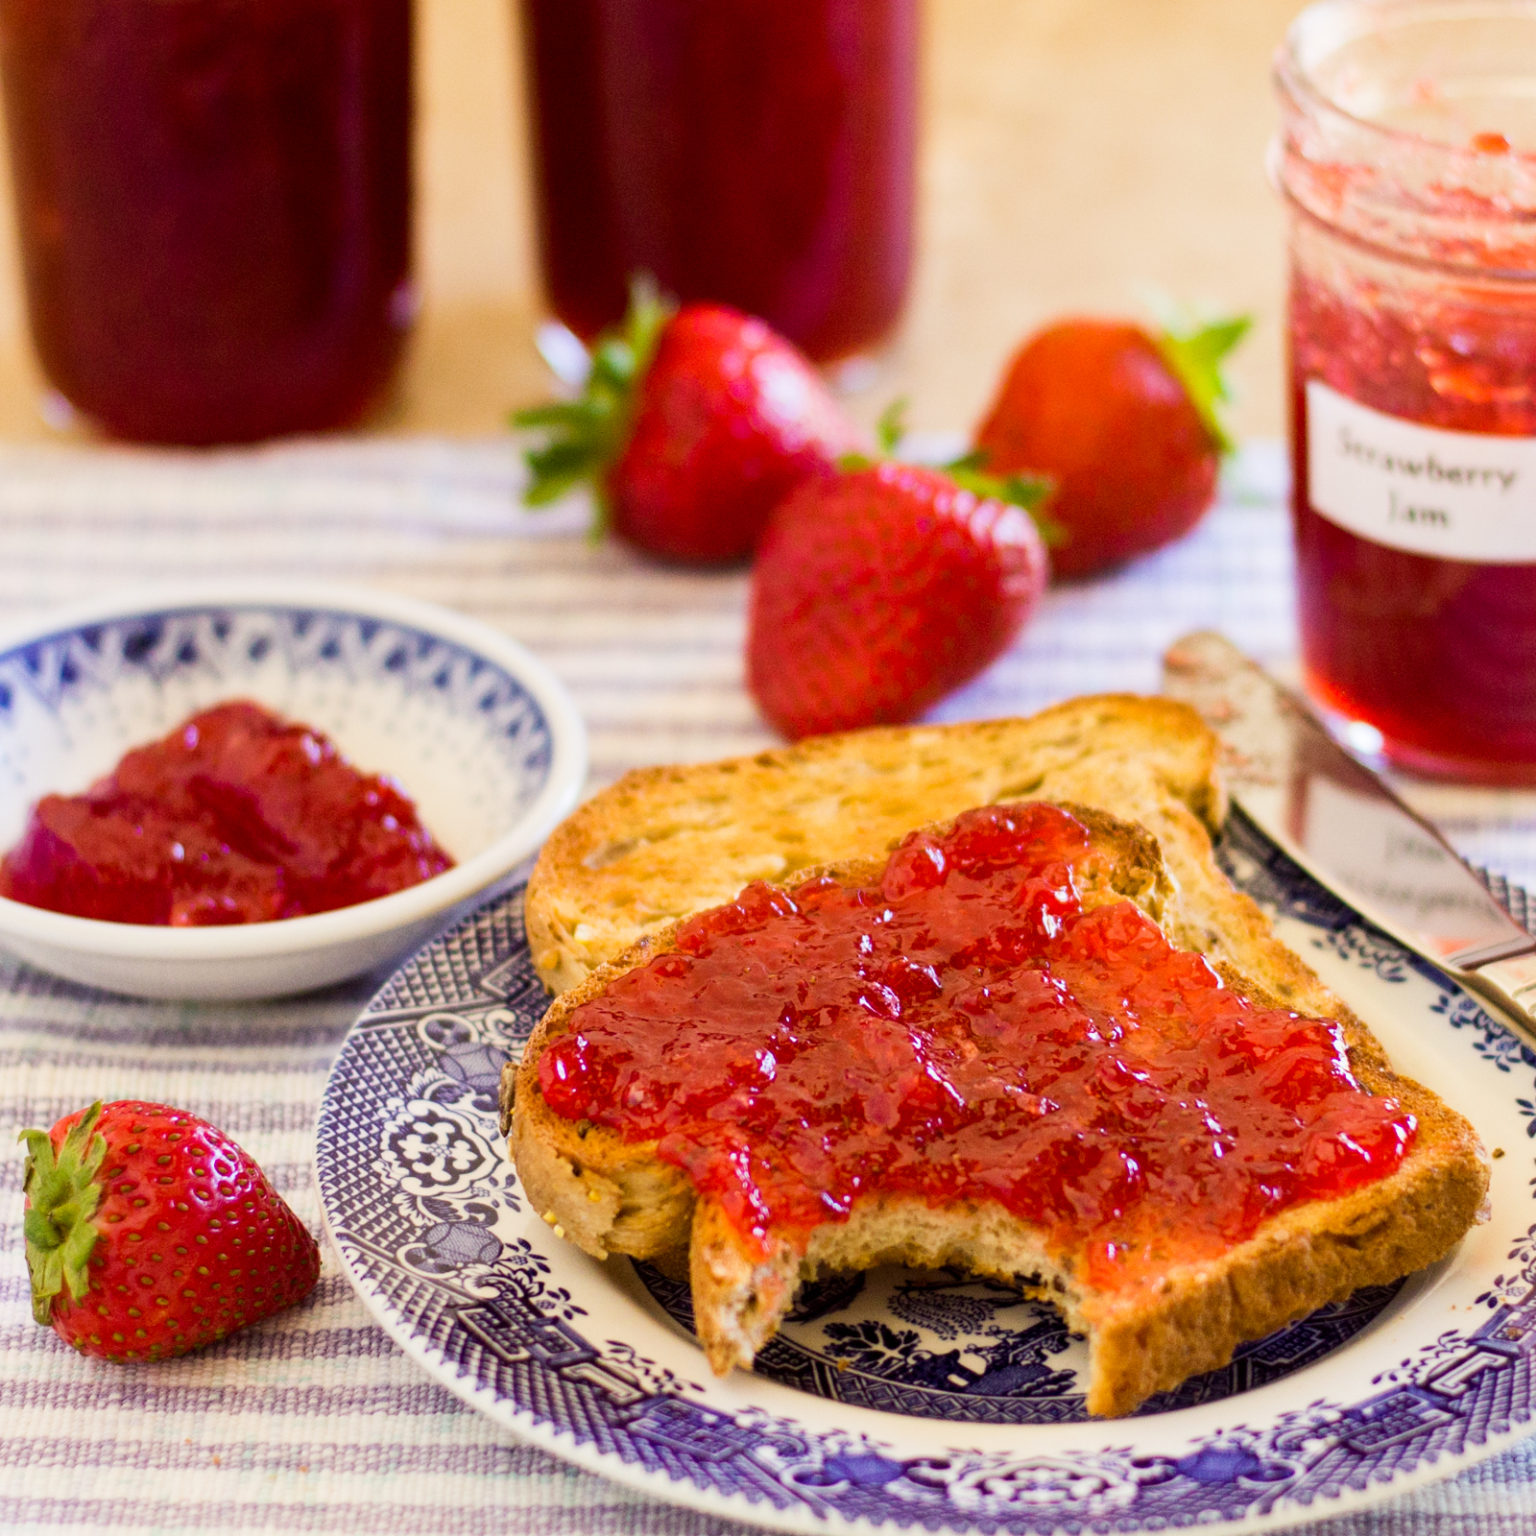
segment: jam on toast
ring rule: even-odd
[[[525,921],[535,965],[550,992],[562,992],[648,934],[687,914],[730,901],[753,879],[784,883],[808,868],[885,854],[900,836],[980,804],[1034,798],[1089,804],[1148,827],[1158,838],[1168,865],[1180,882],[1204,879],[1204,848],[1224,817],[1224,804],[1215,773],[1218,744],[1194,710],[1168,699],[1106,694],[1075,699],[1027,718],[867,730],[813,738],[748,757],[632,771],[577,809],[546,842],[528,886]]]
[[[1426,1089],[1394,1073],[1368,1030],[1273,936],[1259,911],[1219,875],[1208,845],[1189,835],[1177,880],[1151,832],[1090,807],[1036,802],[981,807],[907,837],[892,854],[811,871],[791,888],[752,884],[737,899],[654,932],[555,1001],[503,1085],[503,1109],[520,1178],[544,1219],[589,1253],[659,1257],[686,1247],[699,1336],[716,1371],[749,1365],[810,1274],[886,1263],[948,1264],[1023,1285],[1050,1299],[1090,1342],[1089,1411],[1113,1415],[1228,1359],[1236,1346],[1365,1285],[1384,1283],[1444,1256],[1478,1216],[1487,1188],[1486,1160],[1473,1130]]]

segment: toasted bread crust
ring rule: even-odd
[[[819,737],[750,757],[633,771],[578,809],[547,841],[529,881],[525,921],[535,966],[550,991],[563,992],[648,933],[688,914],[730,901],[753,879],[790,883],[812,867],[881,855],[914,827],[947,820],[970,807],[1005,800],[1064,800],[1095,806],[1149,827],[1162,841],[1169,868],[1182,880],[1186,847],[1207,844],[1203,829],[1219,828],[1225,809],[1215,770],[1218,745],[1194,710],[1169,700],[1123,694],[1076,699],[1027,718],[935,726],[884,728]]]
[[[1095,1414],[1125,1414],[1150,1395],[1227,1362],[1235,1348],[1364,1285],[1384,1283],[1443,1257],[1479,1215],[1489,1182],[1486,1156],[1470,1126],[1424,1087],[1395,1074],[1366,1026],[1273,936],[1260,910],[1220,875],[1203,828],[1182,805],[1163,808],[1182,847],[1177,881],[1152,835],[1089,807],[1068,805],[1113,856],[1107,881],[1084,892],[1085,905],[1131,898],[1177,943],[1218,955],[1227,983],[1253,999],[1339,1020],[1356,1074],[1368,1092],[1396,1096],[1419,1120],[1419,1135],[1407,1160],[1391,1177],[1337,1199],[1286,1210],[1218,1259],[1171,1268],[1152,1288],[1097,1294],[1046,1253],[1038,1234],[994,1203],[964,1202],[937,1210],[916,1199],[872,1197],[856,1204],[847,1221],[816,1228],[806,1249],[779,1241],[765,1259],[751,1251],[712,1203],[698,1200],[683,1174],[658,1160],[653,1143],[625,1143],[611,1130],[555,1116],[538,1091],[538,1058],[583,1003],[602,992],[612,978],[670,948],[677,924],[646,935],[553,1002],[529,1043],[520,1068],[507,1068],[502,1087],[503,1116],[518,1171],[536,1208],[559,1232],[595,1256],[659,1257],[687,1247],[699,1336],[716,1371],[747,1365],[787,1312],[799,1281],[818,1271],[897,1261],[929,1266],[951,1263],[1004,1280],[1034,1282],[1091,1341],[1088,1409]],[[797,873],[796,880],[823,873],[856,885],[879,877],[884,855]]]
[[[1035,1231],[993,1203],[967,1202],[937,1210],[911,1197],[862,1201],[845,1223],[817,1228],[804,1255],[783,1243],[762,1259],[750,1251],[718,1210],[706,1202],[694,1218],[689,1277],[705,1349],[715,1371],[749,1366],[791,1304],[800,1280],[893,1262],[920,1268],[958,1267],[1044,1296],[1092,1346],[1087,1408],[1098,1416],[1130,1413],[1150,1396],[1229,1362],[1235,1349],[1364,1286],[1388,1283],[1444,1257],[1478,1217],[1488,1183],[1475,1138],[1469,1148],[1451,1126],[1438,1127],[1445,1136],[1386,1180],[1336,1200],[1294,1207],[1216,1261],[1173,1270],[1156,1292],[1112,1297],[1084,1295],[1071,1274],[1051,1259]],[[1433,1095],[1401,1078],[1393,1085],[1398,1097],[1424,1111]]]

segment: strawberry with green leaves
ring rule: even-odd
[[[532,505],[553,501],[582,483],[592,484],[604,522],[625,541],[663,559],[696,564],[730,563],[749,556],[774,505],[806,478],[831,473],[839,456],[862,446],[863,439],[807,360],[763,322],[718,304],[689,304],[674,312],[640,286],[624,325],[600,337],[592,349],[588,378],[581,398],[517,412],[513,424],[542,433],[542,442],[526,455],[533,478],[527,499]]]
[[[319,1253],[314,1239],[251,1159],[224,1134],[194,1115],[161,1105],[126,1101],[93,1106],[62,1118],[49,1132],[25,1130],[25,1243],[35,1319],[84,1354],[116,1361],[151,1360],[178,1355],[214,1341],[303,1299],[318,1281]]]
[[[1247,319],[1228,320],[1179,335],[1151,332],[1133,323],[1069,318],[1039,331],[1014,354],[996,395],[975,435],[975,444],[989,472],[1046,474],[1057,482],[1046,512],[1060,535],[1051,550],[1057,576],[1084,576],[1158,548],[1190,530],[1213,501],[1221,456],[1231,447],[1216,410],[1227,395],[1220,365],[1248,328]]]
[[[1050,558],[1030,510],[1046,489],[1039,481],[998,482],[961,464],[945,470],[888,462],[855,464],[837,477],[809,480],[778,506],[763,536],[754,567],[749,614],[748,682],[763,714],[787,737],[908,721],[983,670],[1011,644],[1038,603],[1048,580]]]

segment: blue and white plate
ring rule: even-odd
[[[0,898],[0,941],[29,961],[78,981],[139,995],[178,998],[248,998],[304,991],[389,962],[414,949],[451,919],[453,910],[502,880],[533,852],[575,801],[586,773],[585,728],[564,687],[545,664],[508,636],[462,614],[384,593],[328,584],[224,581],[197,586],[141,589],[45,616],[0,641],[0,851],[15,845],[35,801],[48,792],[78,794],[111,770],[129,749],[157,740],[198,710],[235,698],[250,699],[322,731],[362,770],[392,775],[416,803],[424,824],[455,859],[454,867],[414,887],[336,911],[261,924],[177,929],[82,919]]]
[[[1368,927],[1246,824],[1235,821],[1221,851],[1232,876],[1274,914],[1280,931],[1374,1028],[1402,1070],[1431,1084],[1472,1119],[1495,1156],[1491,1217],[1444,1263],[1394,1286],[1372,1289],[1240,1351],[1231,1365],[1153,1400],[1128,1420],[1088,1420],[1080,1384],[1087,1351],[1047,1309],[957,1273],[891,1271],[823,1283],[802,1295],[794,1320],[761,1354],[755,1371],[715,1380],[690,1336],[687,1289],[648,1265],[594,1262],[555,1237],[525,1202],[497,1131],[496,1090],[502,1061],[518,1053],[546,1004],[523,940],[520,890],[493,901],[423,951],[386,984],[348,1036],[327,1088],[318,1129],[317,1174],[331,1232],[362,1298],[405,1350],[443,1384],[526,1440],[658,1496],[738,1520],[790,1531],[975,1533],[998,1536],[1262,1529],[1343,1512],[1452,1472],[1518,1434],[1531,1421],[1536,1330],[1536,1236],[1530,1192],[1536,1132],[1536,1056],[1440,977]]]

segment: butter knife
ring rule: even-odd
[[[1219,633],[1203,631],[1176,640],[1163,657],[1163,692],[1196,708],[1221,741],[1223,777],[1235,804],[1291,857],[1370,921],[1488,1004],[1536,1048],[1536,938],[1514,921],[1433,825],[1405,804],[1379,776],[1344,750],[1305,704]]]

